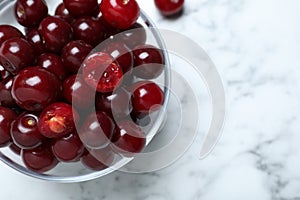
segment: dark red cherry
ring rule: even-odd
[[[46,2],[43,0],[17,0],[15,4],[15,10],[14,8],[15,16],[16,18],[19,23],[25,27],[37,27],[40,23],[48,14],[48,8]]]
[[[133,54],[131,51],[124,43],[120,42],[109,42],[106,46],[104,50],[104,52],[105,52],[111,55],[118,63],[122,69],[122,70],[124,74],[128,72],[131,73],[131,72],[133,65]]]
[[[66,103],[61,102],[58,102],[51,104],[45,108],[42,112],[39,117],[38,126],[38,128],[41,134],[48,138],[58,138],[69,134],[75,131],[75,124],[79,122],[79,117],[77,111],[72,108],[72,106]]]
[[[59,161],[66,162],[72,162],[79,161],[79,160],[85,149],[78,135],[77,136],[77,132],[74,132],[66,136],[60,137],[62,138],[57,138],[52,141],[52,151],[55,156]]]
[[[16,74],[23,68],[30,66],[35,64],[35,51],[30,43],[26,40],[22,38],[12,38],[5,41],[0,48],[0,63],[6,70],[15,75]]]
[[[6,24],[2,24],[1,26],[0,24],[0,47],[4,41],[11,38],[15,37],[19,37],[24,38],[24,36],[21,31],[16,28],[16,27]]]
[[[88,44],[81,40],[76,40],[68,43],[62,50],[62,56],[61,54],[62,61],[69,71],[73,73],[77,73],[82,63],[87,56],[91,51],[93,48],[92,46]]]
[[[115,36],[116,40],[125,43],[131,50],[135,48],[137,45],[141,45],[145,44],[147,37],[146,31],[144,27],[140,24],[138,23],[134,23],[133,25],[123,32]]]
[[[65,20],[69,23],[71,23],[75,20],[73,16],[71,16],[69,12],[66,8],[64,4],[65,3],[61,3],[56,7],[55,11],[55,15],[60,17]]]
[[[63,95],[66,100],[74,107],[82,110],[91,107],[93,100],[95,96],[95,91],[85,83],[84,78],[79,74],[75,75],[72,75],[65,79],[63,85]]]
[[[125,121],[118,122],[116,126],[117,126],[115,136],[114,134],[112,148],[125,156],[132,156],[132,153],[137,153],[141,152],[144,148],[146,143],[146,137],[141,128],[133,122],[131,121],[123,120]]]
[[[0,107],[0,147],[2,147],[6,146],[11,142],[10,127],[12,122],[17,118],[17,114],[12,110],[8,108],[1,106]]]
[[[163,55],[160,49],[159,49],[152,45],[139,45],[133,50],[134,58],[134,75],[135,75],[140,78],[147,79],[152,79],[156,78],[163,72],[164,68],[164,64]]]
[[[102,0],[100,4],[100,9],[102,13],[103,18],[112,26],[116,28],[122,29],[126,29],[133,25],[137,20],[139,16],[140,13],[140,9],[138,3],[134,0]]]
[[[92,170],[99,171],[107,168],[111,166],[114,160],[115,155],[113,151],[108,147],[107,148],[101,149],[86,150],[84,154],[81,159],[82,164],[86,167]]]
[[[19,155],[21,154],[21,150],[23,150],[15,144],[13,143],[12,142],[9,146],[9,149],[16,154]]]
[[[97,93],[95,102],[97,111],[98,110],[105,111],[105,112],[110,114],[114,119],[118,119],[123,118],[129,115],[132,110],[131,98],[131,94],[125,89],[123,88],[119,88],[119,89],[115,91],[111,94],[112,93]]]
[[[61,83],[57,76],[50,72],[40,67],[29,67],[22,70],[15,76],[12,88],[12,96],[15,101],[20,107],[29,111],[40,111],[48,105],[53,102],[57,101],[60,97],[62,88]]]
[[[64,46],[69,42],[72,40],[73,33],[72,28],[70,24],[64,20],[58,17],[52,16],[50,16],[43,19],[39,26],[39,32],[44,42],[45,48],[50,51],[57,53],[59,53]]]
[[[0,104],[1,106],[10,107],[14,107],[17,105],[12,97],[11,92],[13,82],[13,78],[14,77],[10,76],[0,82]]]
[[[87,84],[99,92],[111,92],[120,85],[121,81],[122,81],[123,73],[121,68],[118,63],[114,61],[113,57],[106,53],[100,52],[96,52],[87,57],[87,58],[83,63],[82,68],[83,76]]]
[[[58,163],[58,161],[55,157],[52,152],[49,144],[43,144],[43,145],[36,147],[38,148],[30,149],[22,149],[21,154],[22,159],[26,167],[31,170],[37,172],[42,173],[50,170],[54,168]]]
[[[68,75],[68,71],[64,64],[62,62],[61,57],[56,54],[50,53],[43,53],[45,54],[41,54],[38,58],[38,66],[39,66],[56,75],[60,80],[64,80],[67,76]]]
[[[114,132],[114,124],[112,120],[106,113],[101,111],[97,111],[96,113],[91,113],[86,119],[82,127],[78,133],[81,139],[81,140],[84,144],[86,146],[93,149],[97,149],[106,147],[109,143],[112,136]]]
[[[38,129],[37,125],[38,121],[38,117],[37,114],[26,112],[20,115],[19,115],[17,119],[12,122],[11,127],[11,134],[14,144],[15,144],[21,148],[26,149],[31,149],[36,147],[40,145],[45,138],[41,135]]]
[[[80,16],[84,16],[93,15],[91,16],[97,15],[99,11],[99,7],[98,2],[97,0],[63,0],[63,2],[65,6],[68,10],[72,16],[76,17]]]
[[[41,37],[37,29],[38,28],[34,28],[32,29],[27,32],[26,31],[26,36],[27,42],[28,40],[31,44],[35,51],[37,56],[45,52],[46,51]]]
[[[156,0],[154,1],[156,6],[162,14],[166,16],[170,16],[174,15],[178,13],[182,10],[184,4],[184,0]]]
[[[156,111],[161,108],[162,105],[164,101],[164,93],[156,83],[149,81],[139,81],[132,85],[131,89],[132,95],[132,100],[133,110],[135,114],[146,114],[150,112]]]
[[[72,26],[74,31],[74,35],[75,39],[80,40],[82,40],[89,44],[93,46],[97,46],[100,43],[105,39],[105,28],[104,26],[99,19],[94,18],[90,16],[85,16],[77,19],[73,22]]]

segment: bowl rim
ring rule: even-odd
[[[26,175],[30,177],[42,180],[51,182],[64,183],[68,183],[81,182],[96,179],[116,171],[131,161],[134,158],[128,158],[124,157],[113,166],[100,171],[92,171],[92,169],[90,173],[80,175],[80,174],[73,176],[60,176],[35,172],[28,169],[27,168],[16,163],[1,152],[0,148],[0,161],[2,162],[11,168],[22,174]],[[153,35],[157,43],[158,47],[162,50],[165,63],[164,62],[165,67],[164,74],[164,83],[165,85],[163,90],[165,95],[163,105],[159,111],[157,115],[158,116],[151,128],[150,132],[154,131],[157,132],[164,119],[164,115],[166,111],[170,96],[171,72],[171,67],[169,58],[168,53],[166,50],[166,46],[160,33],[155,24],[149,16],[141,9],[140,12],[140,17],[148,27]],[[16,0],[5,0],[0,3],[0,10],[1,10],[9,6],[13,6],[12,4]],[[146,146],[150,143],[153,137],[148,140]],[[156,130],[152,129],[156,128]]]

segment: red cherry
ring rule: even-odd
[[[26,113],[26,112],[20,115],[19,115],[17,119],[11,124],[11,135],[13,140],[15,144],[21,148],[26,149],[31,149],[36,147],[40,145],[45,138],[41,135],[38,129],[37,125],[38,121],[38,117],[36,114],[32,113]]]
[[[43,53],[45,54],[41,54],[38,58],[38,65],[43,68],[50,72],[51,72],[57,76],[60,80],[64,80],[67,76],[68,75],[68,71],[64,64],[63,64],[61,59],[60,56],[57,55],[52,53]]]
[[[95,89],[99,92],[111,92],[120,85],[123,75],[122,70],[118,63],[114,61],[113,57],[106,53],[101,52],[97,52],[93,54],[87,57],[87,58],[83,63],[82,67],[83,69],[83,75],[85,80],[88,85]]]
[[[15,101],[20,107],[29,111],[40,111],[48,105],[53,102],[57,101],[60,97],[62,88],[61,83],[56,75],[40,67],[29,67],[22,70],[15,76],[12,88],[12,96]]]
[[[77,18],[72,24],[73,29],[74,31],[74,35],[75,39],[80,40],[82,40],[91,45],[95,47],[105,39],[105,28],[102,22],[98,19],[94,18],[90,16],[85,16],[83,17]]]
[[[35,61],[35,52],[33,48],[30,43],[26,40],[22,38],[12,38],[7,40],[1,45],[0,50],[0,63],[6,70],[15,75],[16,74],[23,68],[34,65]]]
[[[52,151],[55,156],[59,161],[66,162],[72,162],[79,161],[79,160],[81,156],[84,152],[84,147],[79,137],[76,132],[74,132],[66,136],[64,136],[60,138],[54,139],[54,141],[52,143]]]
[[[81,129],[78,133],[81,139],[81,140],[84,144],[86,146],[93,149],[97,149],[106,147],[109,143],[114,131],[114,124],[112,120],[105,112],[98,111],[95,113],[93,113],[88,116],[83,124],[82,128]]]
[[[114,94],[108,93],[97,93],[96,98],[96,102],[95,100],[97,110],[105,111],[105,112],[110,114],[114,119],[118,119],[123,118],[128,116],[132,110],[131,98],[131,94],[123,88],[120,88],[113,93]]]
[[[95,92],[95,91],[86,84],[82,76],[83,75],[77,74],[79,75],[72,75],[65,79],[63,85],[63,95],[66,100],[74,107],[83,110],[89,108],[92,104],[94,100]]]
[[[37,29],[38,28],[34,28],[32,29],[27,32],[26,33],[26,37],[27,41],[29,41],[36,53],[36,55],[39,55],[45,52],[46,51],[41,37]]]
[[[76,17],[80,16],[97,15],[99,11],[99,7],[98,2],[97,0],[63,0],[63,2],[65,6],[72,16]]]
[[[156,83],[149,81],[139,81],[132,85],[131,90],[132,94],[132,98],[133,110],[135,114],[147,114],[151,112],[155,111],[159,109],[163,103],[164,99],[164,93]]]
[[[17,21],[22,25],[26,27],[37,27],[42,20],[43,19],[48,15],[48,8],[45,1],[43,0],[17,0],[15,6],[15,10],[14,10]]]
[[[0,105],[7,107],[15,107],[16,105],[16,104],[11,94],[11,91],[13,82],[13,78],[11,75],[0,82]]]
[[[38,123],[38,128],[41,134],[48,138],[58,138],[71,133],[75,131],[75,125],[79,120],[79,116],[76,110],[73,109],[71,105],[61,102],[57,102],[48,106],[44,109],[40,115]]]
[[[0,24],[0,45],[1,47],[2,43],[8,39],[15,37],[19,37],[24,38],[24,36],[21,31],[16,28],[16,27],[6,24],[2,24],[1,26]]]
[[[59,53],[64,46],[69,42],[71,41],[73,36],[73,32],[72,28],[70,24],[64,20],[58,17],[52,16],[50,16],[43,19],[39,26],[39,32],[44,42],[45,48],[50,51],[57,53]]]
[[[113,143],[112,147],[118,152],[124,155],[125,156],[132,156],[133,153],[137,153],[141,152],[144,148],[146,143],[146,137],[141,128],[131,121],[123,120],[125,121],[118,122],[115,134],[113,138]]]
[[[21,154],[22,159],[26,167],[31,170],[37,172],[42,173],[50,170],[54,168],[58,163],[58,161],[52,153],[50,148],[49,144],[45,144],[43,145],[36,147],[38,148],[30,149],[22,149]]]
[[[112,26],[116,28],[122,29],[126,29],[133,25],[137,20],[139,16],[140,12],[140,9],[138,3],[134,0],[102,0],[100,4],[100,8],[103,17],[106,21],[108,23]]]
[[[0,147],[3,147],[8,145],[11,141],[10,128],[11,124],[15,119],[17,116],[17,114],[12,110],[8,108],[0,106]]]
[[[113,163],[115,155],[111,149],[107,147],[108,148],[103,149],[99,149],[91,150],[85,152],[81,159],[82,164],[88,168],[92,170],[99,171],[108,168]]]
[[[55,11],[55,15],[60,17],[65,20],[69,23],[72,23],[75,19],[71,16],[69,12],[66,8],[64,4],[65,3],[61,3],[56,7]]]
[[[139,45],[133,50],[134,58],[134,75],[135,75],[140,78],[147,79],[152,79],[156,78],[163,72],[164,68],[164,64],[163,55],[160,49],[159,49],[152,45]]]
[[[160,11],[163,15],[167,16],[171,16],[180,13],[180,12],[182,9],[184,4],[184,0],[154,0],[156,6]]]
[[[61,55],[62,61],[69,71],[73,73],[77,73],[82,63],[88,54],[92,51],[93,47],[90,45],[81,40],[70,41],[62,50],[62,54]]]

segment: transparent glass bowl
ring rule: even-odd
[[[92,171],[83,166],[80,162],[74,163],[59,163],[54,169],[44,173],[37,173],[30,170],[25,167],[20,157],[12,152],[9,148],[0,148],[0,160],[7,165],[23,174],[36,178],[49,181],[62,182],[77,182],[95,179],[110,173],[120,168],[130,162],[133,158],[120,157],[115,159],[113,166],[101,171]],[[165,69],[161,76],[154,80],[157,83],[162,86],[165,97],[164,103],[161,109],[150,118],[155,120],[151,122],[151,126],[146,128],[148,135],[146,144],[148,145],[163,123],[164,118],[164,114],[166,110],[170,94],[169,88],[170,84],[170,66],[168,56],[166,51],[164,51]],[[140,16],[138,22],[143,25],[146,30],[147,36],[147,43],[157,46],[161,49],[165,49],[164,43],[154,24],[148,16],[142,11]],[[14,16],[13,9],[15,1],[13,0],[5,0],[0,2],[0,24],[10,24],[24,31],[24,28],[17,23]],[[46,0],[49,9],[49,13],[53,14],[56,7],[60,2],[55,0]]]

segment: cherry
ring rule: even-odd
[[[69,42],[72,40],[73,34],[72,28],[70,24],[64,20],[58,17],[52,16],[50,16],[43,19],[39,26],[39,31],[42,38],[44,42],[45,48],[50,51],[57,53],[59,53],[64,46]]]
[[[105,169],[110,166],[113,163],[115,155],[112,150],[108,147],[103,149],[86,150],[84,154],[81,159],[82,164],[88,168],[92,170],[99,171]]]
[[[13,121],[17,116],[17,114],[12,110],[8,108],[1,106],[0,107],[0,147],[2,147],[6,146],[11,142],[10,127],[10,126]]]
[[[73,73],[77,73],[82,63],[88,54],[92,51],[93,47],[90,45],[81,40],[70,41],[62,50],[62,54],[61,55],[62,61],[69,71]]]
[[[118,63],[114,61],[113,57],[106,53],[100,52],[96,52],[87,57],[88,58],[84,61],[82,66],[84,79],[85,79],[86,83],[94,89],[95,89],[99,92],[111,92],[118,86],[119,86],[122,80],[123,75],[122,70]]]
[[[79,160],[81,156],[84,152],[84,148],[85,149],[79,137],[76,132],[74,132],[70,134],[62,137],[60,138],[56,138],[52,143],[52,151],[55,156],[59,161],[66,162],[72,162],[79,161]]]
[[[126,29],[133,25],[137,20],[139,16],[140,12],[140,9],[138,3],[134,0],[102,0],[100,4],[100,9],[102,13],[103,18],[112,26],[116,28],[122,29]]]
[[[112,148],[116,151],[124,155],[125,156],[132,156],[132,153],[137,153],[141,152],[144,148],[146,143],[146,139],[145,135],[140,127],[135,124],[134,122],[126,120],[123,121],[119,122],[118,122],[115,134],[113,138],[113,141]]]
[[[133,65],[133,54],[129,48],[123,43],[119,42],[109,42],[106,46],[104,50],[104,52],[105,52],[111,55],[118,63],[122,69],[122,70],[124,74],[128,72],[131,73],[131,72]]]
[[[18,22],[25,27],[37,27],[42,20],[48,15],[48,8],[45,1],[43,0],[17,0],[15,6],[15,16]]]
[[[109,143],[112,136],[113,135],[115,126],[112,120],[106,113],[101,111],[97,111],[96,113],[91,113],[86,119],[82,127],[78,133],[81,139],[81,140],[84,144],[86,146],[93,149],[97,149],[106,147]]]
[[[154,0],[156,6],[160,11],[163,15],[167,16],[171,16],[180,13],[181,9],[182,10],[184,2],[184,0]]]
[[[14,142],[18,147],[25,149],[31,149],[36,147],[40,145],[44,139],[44,138],[40,133],[37,126],[38,121],[38,117],[37,114],[25,112],[23,114],[19,115],[17,119],[11,123],[11,135]]]
[[[56,75],[40,67],[29,67],[22,70],[15,76],[12,88],[12,96],[15,101],[20,107],[29,111],[40,111],[44,108],[49,104],[58,100],[61,94],[62,87],[60,82]]]
[[[152,45],[139,45],[133,50],[134,58],[134,75],[135,75],[140,78],[147,79],[152,79],[156,78],[162,73],[164,69],[164,64],[163,66],[164,61],[163,56],[161,50]]]
[[[120,41],[126,44],[130,49],[134,49],[137,45],[141,45],[145,44],[147,37],[146,31],[144,27],[140,24],[136,22],[133,25],[123,32],[119,34],[115,37],[117,41]]]
[[[163,103],[164,99],[164,94],[163,92],[158,85],[153,82],[149,81],[140,81],[135,83],[134,83],[131,88],[132,96],[133,112],[136,114],[147,114],[151,112],[155,111],[159,109]]]
[[[26,32],[26,37],[27,41],[29,41],[36,53],[36,55],[39,55],[45,52],[46,50],[43,43],[42,39],[39,33],[37,28],[34,28]]]
[[[55,54],[51,53],[43,53],[45,54],[41,54],[38,58],[38,66],[39,66],[56,75],[60,80],[64,80],[67,76],[68,75],[68,71],[64,64],[62,62],[61,57]]]
[[[11,75],[0,82],[0,105],[7,107],[15,107],[16,105],[16,104],[12,97],[11,92],[13,82],[13,78]]]
[[[65,20],[69,23],[72,23],[75,19],[71,16],[69,12],[66,8],[64,4],[65,3],[61,3],[56,7],[55,11],[55,15],[60,17]]]
[[[76,110],[73,109],[72,106],[66,103],[61,102],[57,102],[52,104],[51,104],[44,109],[40,115],[38,123],[38,128],[41,134],[48,138],[58,138],[71,133],[75,131],[75,125],[79,120],[79,116]]]
[[[104,26],[99,19],[94,18],[90,16],[85,16],[77,19],[72,23],[72,26],[74,31],[74,35],[75,39],[80,40],[82,40],[89,44],[93,46],[96,46],[105,39],[105,28]]]
[[[23,150],[15,144],[13,143],[12,142],[9,146],[9,149],[16,154],[19,155],[21,154],[21,150]]]
[[[97,93],[96,98],[95,105],[97,110],[105,111],[105,112],[110,114],[114,119],[118,119],[123,118],[129,115],[132,110],[131,98],[131,94],[126,90],[124,88],[120,88],[111,94],[112,93]]]
[[[63,85],[63,95],[66,100],[74,107],[76,108],[83,109],[89,108],[92,104],[95,93],[85,82],[82,76],[83,75],[78,74],[76,75],[72,75],[65,79]]]
[[[65,6],[72,16],[76,17],[80,16],[97,15],[99,11],[99,7],[98,2],[97,0],[63,0],[63,2]]]
[[[35,52],[33,48],[29,42],[22,38],[12,38],[7,40],[1,45],[0,50],[0,64],[8,71],[14,75],[18,73],[21,69],[35,64]]]
[[[48,171],[52,169],[58,164],[58,160],[55,157],[51,151],[50,146],[49,144],[44,144],[32,149],[22,149],[21,154],[22,159],[26,167],[31,170],[37,172],[42,173]]]
[[[19,31],[16,27],[6,24],[2,24],[4,25],[0,25],[0,47],[4,41],[11,38],[15,37],[19,37],[24,38],[24,36],[20,30]]]

